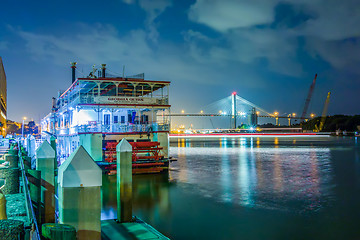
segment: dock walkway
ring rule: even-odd
[[[114,220],[103,220],[101,223],[101,235],[102,239],[109,240],[115,239],[124,240],[134,239],[141,240],[155,240],[153,239],[162,240],[170,240],[155,229],[138,218],[136,218],[134,222],[123,223],[119,223]]]

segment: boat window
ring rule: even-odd
[[[121,116],[121,122],[122,124],[125,123],[125,116]]]
[[[118,116],[114,116],[114,121],[113,119],[114,123],[118,123]]]
[[[116,96],[116,85],[112,82],[102,82],[100,85],[100,95],[103,96]]]
[[[98,95],[98,86],[96,82],[88,81],[82,81],[80,85],[80,97],[82,102],[91,102],[91,98]]]
[[[133,88],[134,88],[132,84],[123,82],[121,82],[120,84],[119,82],[118,89],[118,96],[132,96],[133,94]]]

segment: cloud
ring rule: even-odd
[[[147,28],[148,32],[148,37],[154,42],[158,41],[159,34],[157,28],[156,18],[160,16],[168,7],[172,6],[172,0],[123,0],[123,2],[129,4],[133,4],[137,3],[146,13],[146,17],[145,24]]]
[[[300,35],[316,37],[326,40],[340,40],[352,37],[360,37],[360,30],[358,27],[360,20],[360,15],[359,2],[356,0],[347,0],[339,2],[338,0],[317,0],[313,1],[309,0],[299,0],[301,1],[293,2],[296,7],[312,13],[314,18],[310,19],[300,28],[296,29]]]
[[[360,74],[360,70],[358,67],[360,63],[360,38],[354,38],[343,41],[322,41],[317,38],[313,38],[308,40],[307,46],[310,51],[314,52],[315,57],[320,57],[328,62],[337,69],[341,70],[345,70],[349,72]]]
[[[134,4],[135,2],[135,0],[122,0],[124,3],[129,4]]]
[[[260,0],[245,1],[231,0],[226,1],[218,0],[198,0],[190,7],[189,14],[189,19],[195,22],[204,24],[218,31],[223,32],[234,28],[249,27],[258,25],[271,23],[274,19],[274,8],[279,1],[277,0],[268,0],[264,1]]]
[[[219,79],[238,74],[239,66],[228,65],[219,63],[218,59],[207,59],[207,57],[199,53],[198,58],[194,57],[190,49],[181,45],[177,45],[161,42],[154,48],[152,43],[148,41],[146,32],[140,29],[131,31],[126,34],[119,34],[112,26],[99,24],[92,26],[81,24],[76,25],[76,34],[59,35],[59,36],[48,34],[40,34],[18,30],[14,30],[26,43],[26,49],[35,61],[48,61],[53,62],[60,66],[75,60],[79,63],[90,66],[94,64],[105,63],[109,65],[119,65],[120,60],[126,67],[128,75],[142,71],[153,78],[164,79],[168,79],[197,84],[202,84],[219,85]],[[244,68],[244,75],[253,76],[243,82],[244,86],[254,87],[254,83],[251,78],[261,81],[256,75]],[[195,32],[189,35],[198,35]],[[196,37],[201,39],[201,34]],[[229,75],[224,75],[225,71]]]
[[[357,0],[347,0],[340,3],[336,0],[270,0],[264,1],[256,0],[252,1],[222,0],[197,0],[190,8],[188,15],[189,19],[195,22],[206,25],[215,30],[220,32],[222,40],[228,44],[217,44],[209,50],[215,58],[238,61],[250,64],[264,59],[270,71],[293,76],[301,76],[302,68],[297,56],[297,50],[301,47],[299,43],[301,37],[307,44],[307,49],[314,57],[319,57],[339,69],[346,69],[353,62],[358,62],[358,49],[357,44],[360,38],[360,29],[358,25],[360,21],[360,10]],[[289,14],[302,14],[310,17],[299,19],[292,15],[292,21],[276,25],[276,14],[284,15]],[[285,4],[291,7],[292,12],[278,12],[278,7]],[[193,43],[192,48],[194,53],[201,53]],[[199,43],[197,47],[201,49]]]
[[[360,36],[358,25],[360,21],[360,11],[358,0],[345,0],[340,2],[336,0],[268,0],[264,1],[260,0],[245,1],[231,0],[224,1],[222,0],[197,0],[190,8],[188,15],[189,19],[198,23],[204,24],[220,32],[225,32],[237,28],[249,28],[261,25],[269,25],[275,21],[275,11],[277,6],[281,4],[289,4],[295,9],[308,13],[313,17],[309,19],[302,25],[294,29],[298,35],[307,36],[315,36],[327,40],[339,40],[351,37],[356,37]]]

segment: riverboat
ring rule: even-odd
[[[75,78],[76,63],[72,63],[72,84],[66,91],[60,92],[57,98],[53,98],[52,110],[41,122],[42,134],[57,137],[57,151],[58,163],[60,164],[81,144],[96,162],[107,171],[113,170],[116,162],[116,145],[125,137],[133,147],[133,173],[159,172],[168,168],[169,131],[170,119],[169,91],[170,81],[164,81],[144,80],[144,74],[132,76],[114,76],[107,73],[105,64],[98,70],[94,67],[89,76],[82,78]]]

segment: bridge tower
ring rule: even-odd
[[[255,107],[253,107],[251,111],[250,120],[250,126],[252,127],[256,127],[258,124],[258,117],[257,112]]]
[[[231,119],[233,121],[230,121],[234,124],[230,124],[233,126],[230,126],[234,129],[236,129],[237,128],[236,123],[236,92],[233,92],[231,98],[232,96],[232,103],[231,110],[232,108]]]

